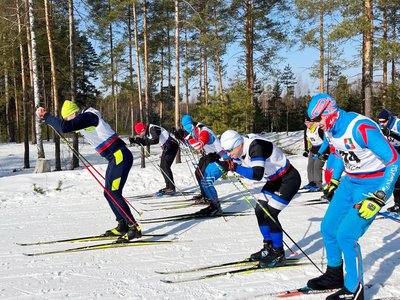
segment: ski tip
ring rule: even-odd
[[[168,284],[175,283],[174,281],[170,280],[165,280],[161,279],[160,281],[164,283],[170,283]]]
[[[35,254],[33,253],[23,253],[24,256],[35,256]]]

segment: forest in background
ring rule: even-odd
[[[385,106],[397,113],[400,107],[399,37],[400,27],[400,6],[398,0],[280,0],[258,1],[254,0],[206,1],[178,0],[142,1],[122,0],[1,0],[0,23],[0,142],[24,142],[25,154],[24,168],[29,168],[28,149],[33,143],[38,149],[38,158],[44,158],[42,139],[54,140],[56,153],[59,152],[59,138],[48,128],[41,125],[35,114],[35,107],[44,106],[51,113],[58,115],[63,101],[68,98],[83,107],[94,106],[119,134],[133,134],[133,123],[140,122],[160,124],[167,128],[178,127],[181,116],[187,112],[219,134],[229,128],[242,132],[285,131],[299,130],[303,128],[306,106],[314,91],[305,90],[281,53],[281,49],[314,48],[319,55],[315,57],[310,76],[319,80],[319,92],[327,92],[333,95],[343,109],[362,113],[373,118]],[[226,56],[233,47],[239,55],[237,65],[230,65]],[[356,78],[346,78],[346,70],[358,66],[360,75]],[[357,45],[354,56],[349,58],[344,51],[345,45]],[[61,168],[56,154],[56,170]],[[74,147],[79,147],[74,136]],[[229,70],[234,70],[234,75],[229,75]]]

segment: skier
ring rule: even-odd
[[[361,249],[357,241],[366,231],[385,202],[391,195],[399,173],[400,160],[396,151],[382,134],[377,124],[369,118],[356,113],[343,111],[338,107],[334,98],[327,94],[317,94],[312,98],[308,107],[308,116],[312,119],[320,117],[320,125],[341,158],[341,165],[336,164],[333,170],[332,178],[338,180],[344,170],[346,172],[332,198],[321,224],[321,231],[327,255],[327,270],[322,276],[309,280],[307,284],[310,288],[318,290],[341,288],[340,290],[326,298],[331,300],[338,299],[364,299]],[[346,271],[346,277],[343,271],[343,257]]]
[[[200,123],[194,122],[190,115],[183,115],[181,122],[183,128],[188,134],[185,139],[193,149],[200,151],[204,154],[200,159],[196,168],[195,173],[196,178],[199,183],[201,194],[192,198],[195,200],[210,201],[210,205],[204,209],[200,210],[198,214],[211,216],[214,215],[221,215],[222,213],[221,206],[216,189],[213,185],[216,180],[220,178],[223,174],[216,162],[220,160],[221,157],[227,159],[228,157],[221,147],[220,141],[211,129]]]
[[[237,132],[233,130],[226,130],[221,137],[221,144],[233,161],[227,161],[221,164],[225,171],[233,171],[247,178],[259,181],[263,179],[267,180],[261,191],[266,199],[260,200],[256,207],[255,211],[261,233],[263,237],[263,248],[258,252],[251,254],[250,258],[253,262],[259,260],[259,266],[262,268],[279,266],[285,264],[285,255],[283,247],[283,233],[281,225],[278,218],[279,213],[287,206],[298,191],[301,184],[301,178],[299,172],[291,165],[289,161],[280,149],[266,139],[258,135],[253,134],[246,136],[242,136]],[[273,218],[266,215],[262,208],[267,210]]]
[[[323,130],[318,126],[318,122],[312,122],[308,120],[305,120],[306,129],[304,131],[304,144],[305,150],[302,156],[308,157],[307,173],[308,177],[309,183],[302,188],[307,189],[311,191],[316,192],[321,191],[322,187],[322,171],[324,163],[323,159],[318,159],[318,152],[322,144],[323,144],[324,134]]]
[[[175,194],[176,190],[172,171],[171,170],[171,166],[175,158],[179,148],[178,142],[175,140],[167,130],[160,126],[152,124],[146,125],[142,123],[137,122],[134,127],[135,131],[139,136],[129,138],[130,144],[134,143],[140,145],[148,145],[159,144],[162,150],[160,165],[161,172],[164,178],[165,183],[166,187],[159,190],[159,193],[164,194]]]
[[[378,121],[381,127],[383,133],[387,138],[394,148],[400,153],[400,120],[395,116],[393,112],[387,109],[383,109],[378,116]],[[393,194],[394,198],[394,205],[386,210],[393,212],[400,213],[400,176],[396,183]]]
[[[108,165],[105,177],[105,187],[108,192],[104,191],[104,196],[107,200],[115,216],[118,223],[116,227],[105,232],[105,236],[118,236],[118,242],[124,242],[136,238],[140,238],[142,235],[140,226],[136,222],[129,208],[122,195],[122,191],[133,163],[133,157],[126,145],[102,118],[100,112],[91,107],[85,110],[80,110],[76,103],[65,99],[61,111],[62,118],[56,117],[47,112],[42,106],[37,109],[37,115],[49,125],[59,132],[64,133],[75,132],[79,131],[95,149],[98,153],[108,161]]]

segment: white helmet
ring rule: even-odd
[[[221,145],[223,149],[229,152],[233,150],[236,147],[242,144],[244,141],[243,137],[237,132],[234,130],[226,130],[222,135],[220,141],[221,139]]]

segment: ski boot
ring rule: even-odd
[[[277,248],[271,247],[271,248],[268,254],[262,258],[261,259],[259,263],[259,268],[271,268],[281,266],[285,264],[286,260],[285,253],[283,247]]]
[[[218,203],[212,203],[207,207],[202,209],[198,212],[196,214],[200,216],[220,216],[222,215],[222,211],[220,202],[216,202]]]
[[[257,252],[254,253],[250,255],[250,261],[260,261],[263,257],[267,256],[270,251],[271,251],[272,247],[272,241],[264,241],[264,244],[262,249]]]
[[[361,285],[360,283],[355,292],[351,292],[347,290],[348,289],[344,287],[335,293],[330,295],[325,299],[329,300],[343,300],[341,299],[350,300],[364,300],[364,289],[362,283]]]
[[[167,188],[160,189],[158,193],[165,195],[172,195],[176,193],[175,189],[169,188],[165,187]]]
[[[128,242],[133,239],[136,239],[142,237],[141,227],[139,225],[135,224],[128,224],[128,231],[123,235],[118,238],[117,243],[121,243]]]
[[[326,272],[322,275],[316,278],[311,279],[307,282],[307,286],[312,289],[317,290],[332,289],[339,288],[343,288],[344,286],[343,264],[337,267],[332,267],[328,266]]]
[[[391,207],[387,209],[387,211],[395,213],[400,213],[400,205],[396,203],[395,202],[394,206]]]
[[[117,220],[118,224],[117,227],[114,228],[106,231],[104,234],[104,236],[121,236],[125,234],[128,230],[128,225],[124,219],[120,219],[122,220]]]

